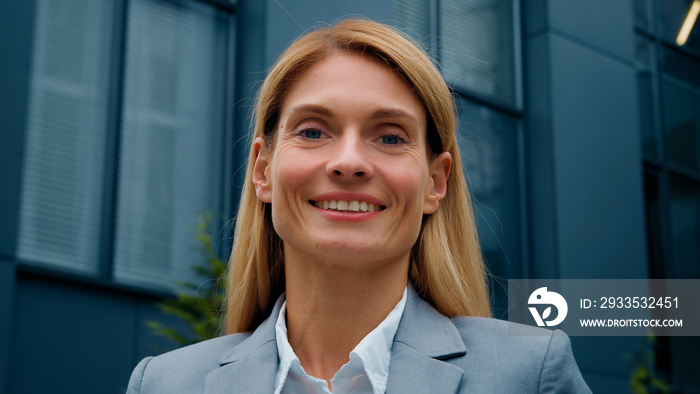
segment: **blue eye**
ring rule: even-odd
[[[323,136],[322,135],[321,131],[316,129],[308,129],[301,132],[301,134],[305,137],[311,139],[319,139]]]
[[[399,136],[391,135],[385,135],[381,137],[382,143],[389,145],[393,145],[401,143],[402,141]]]

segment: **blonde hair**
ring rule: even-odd
[[[424,216],[418,240],[411,250],[410,282],[419,295],[444,315],[491,316],[485,268],[478,242],[471,203],[462,167],[456,136],[457,123],[454,102],[448,87],[429,57],[418,45],[391,27],[365,19],[349,19],[332,26],[311,32],[298,39],[282,54],[267,76],[258,93],[255,109],[253,138],[264,137],[268,144],[272,143],[282,104],[286,93],[299,75],[318,62],[334,53],[347,52],[367,54],[379,60],[406,79],[425,106],[428,115],[427,142],[433,156],[447,150],[452,156],[452,170],[448,179],[447,193],[435,214]],[[284,255],[282,241],[273,229],[270,206],[258,200],[251,180],[255,155],[251,147],[235,231],[233,249],[229,262],[226,304],[226,334],[254,330],[269,314],[277,297],[284,291]]]

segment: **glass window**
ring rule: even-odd
[[[393,5],[393,12],[396,25],[416,41],[422,42],[428,46],[425,49],[429,50],[430,44],[429,40],[431,35],[431,1],[419,0],[394,0]]]
[[[657,0],[659,27],[659,33],[661,37],[669,42],[679,45],[689,50],[700,54],[700,22],[696,18],[693,23],[693,14],[697,18],[697,12],[700,11],[700,0]],[[682,32],[684,24],[687,24],[686,30],[688,31],[687,38],[684,42],[677,41],[683,36]]]
[[[662,95],[662,105],[663,125],[666,153],[668,161],[684,169],[700,175],[700,110],[700,90],[681,85],[664,77],[661,84]]]
[[[660,186],[660,177],[659,172],[645,167],[644,174],[645,200],[645,207],[647,231],[647,238],[648,258],[650,274],[650,278],[655,279],[661,279],[667,277],[663,263],[663,240],[661,232],[663,212],[661,198],[659,194]]]
[[[698,241],[700,237],[700,185],[684,178],[672,175],[670,179],[670,203],[671,235],[673,266],[673,277],[681,279],[686,278],[700,278],[700,245]]]
[[[673,337],[666,337],[671,339],[672,351],[675,356],[672,362],[673,369],[671,373],[674,379],[673,390],[677,393],[690,393],[697,392],[700,385],[700,358],[698,358],[698,351],[700,348],[700,337],[696,336],[692,337],[684,337],[677,336]]]
[[[394,14],[399,27],[419,32],[430,49],[437,40],[430,39],[436,32],[439,39],[439,50],[433,52],[448,83],[454,88],[459,114],[459,144],[475,211],[479,239],[483,254],[491,274],[493,315],[503,318],[507,317],[507,301],[504,280],[522,277],[521,223],[519,173],[521,121],[496,109],[503,106],[517,110],[517,96],[515,31],[514,2],[493,0],[446,0],[436,1],[394,0]],[[466,95],[482,98],[488,104],[478,105],[466,99]]]
[[[439,59],[446,79],[458,87],[463,88],[494,101],[514,108],[517,103],[517,96],[515,66],[513,2],[500,0],[442,0],[440,4],[440,34],[442,41]]]
[[[458,102],[460,110],[459,141],[463,164],[472,196],[480,243],[482,251],[491,273],[500,279],[517,278],[522,276],[521,268],[520,221],[519,211],[520,195],[518,176],[518,142],[519,122],[515,119],[483,106],[477,105],[461,98]],[[506,311],[507,301],[500,285],[496,284],[493,288],[495,298],[493,303],[496,316]]]
[[[700,236],[700,116],[698,112],[700,105],[700,62],[698,58],[700,46],[700,26],[696,20],[685,44],[675,42],[692,4],[700,9],[700,0],[657,0],[654,7],[647,7],[652,21],[657,20],[657,32],[642,31],[637,39],[637,72],[641,134],[645,160],[644,166],[647,234],[651,278],[700,278],[700,247],[696,244]],[[672,379],[674,388],[682,392],[694,390],[698,384],[697,363],[691,362],[698,351],[698,341],[688,341],[680,337],[669,337],[658,342],[655,365]],[[637,27],[644,27],[636,10]],[[646,1],[636,0],[635,10]]]
[[[674,80],[681,84],[685,84],[696,89],[700,89],[700,73],[697,72],[700,68],[700,60],[689,56],[680,52],[680,51],[663,46],[660,56],[660,67],[664,77]]]
[[[39,0],[36,6],[31,75],[21,194],[22,202],[19,214],[18,258],[55,267],[92,273],[97,272],[102,208],[107,112],[107,97],[109,77],[112,2],[107,0]]]
[[[45,265],[120,282],[167,288],[193,276],[190,267],[202,261],[195,240],[198,214],[207,211],[222,212],[225,122],[228,64],[228,37],[231,21],[230,14],[205,1],[128,0],[125,32],[121,23],[115,23],[115,2],[111,0],[38,0],[37,4],[23,176],[18,245],[18,257],[29,264]],[[110,54],[120,52],[114,49],[115,37],[126,37],[124,58],[112,59]],[[123,75],[111,67],[114,63],[123,65]],[[119,130],[107,122],[117,116]],[[113,234],[113,239],[104,239],[103,234]],[[103,261],[110,252],[112,261]],[[117,140],[117,147],[107,143]]]
[[[147,0],[135,0],[129,9],[127,42],[126,78],[120,147],[121,157],[119,169],[116,241],[114,262],[116,279],[125,281],[170,284],[191,274],[190,265],[198,264],[201,257],[194,242],[197,214],[207,210],[221,212],[223,149],[225,69],[227,22],[213,7],[196,3],[175,3]]]
[[[643,155],[648,158],[656,159],[658,156],[658,146],[655,133],[654,99],[652,71],[652,52],[653,44],[647,37],[638,34],[636,37],[636,69],[638,96],[638,103]]]

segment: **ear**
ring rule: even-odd
[[[253,147],[255,159],[252,176],[252,181],[255,187],[257,197],[261,201],[267,203],[271,203],[271,193],[272,195],[271,184],[269,178],[269,171],[270,167],[269,158],[269,154],[267,144],[261,136],[254,139]]]
[[[447,190],[447,181],[450,174],[452,162],[452,158],[450,152],[443,152],[434,159],[430,166],[431,177],[429,187],[426,196],[424,207],[424,214],[432,214],[436,212],[439,206],[441,200],[445,197]]]

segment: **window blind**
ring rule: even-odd
[[[500,103],[510,106],[516,106],[516,93],[513,2],[501,0],[441,0],[440,5],[440,32],[442,43],[440,57],[444,76],[452,84],[471,91]]]
[[[135,0],[130,3],[127,32],[127,52],[119,170],[114,261],[115,280],[170,288],[179,280],[191,279],[191,266],[203,262],[194,239],[198,213],[206,211],[221,212],[225,90],[227,30],[228,21],[225,15],[208,5],[192,2],[171,2],[151,0]]]
[[[430,49],[430,45],[433,41],[434,37],[430,37],[431,31],[431,2],[423,0],[394,0],[392,4],[394,18],[396,26],[415,40],[426,45],[425,49]]]
[[[104,167],[106,108],[111,30],[111,2],[107,0],[38,0],[36,10],[33,46],[21,193],[22,202],[19,215],[18,257],[30,262],[85,272],[97,272],[102,194],[104,178]]]

